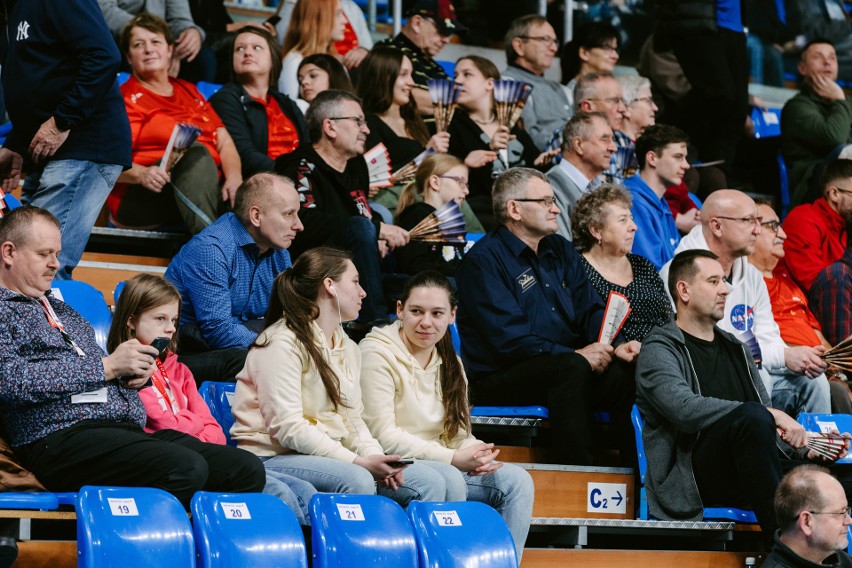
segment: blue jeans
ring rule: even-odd
[[[325,457],[296,454],[284,454],[268,458],[262,458],[266,470],[298,478],[311,484],[320,492],[351,494],[377,494],[376,483],[368,470],[356,464]],[[441,476],[426,466],[416,463],[406,468],[404,475],[404,483],[395,491],[380,487],[378,493],[392,499],[404,507],[412,500],[439,501],[444,500],[446,490]]]
[[[308,506],[311,498],[318,491],[309,483],[297,478],[280,473],[272,469],[266,468],[266,483],[263,492],[279,498],[293,511],[300,525],[305,526],[310,526],[310,519]]]
[[[769,374],[772,382],[770,393],[773,407],[784,412],[795,419],[800,412],[831,414],[830,389],[828,381],[824,374],[812,379],[803,375],[781,374]]]
[[[506,463],[495,472],[484,476],[471,476],[446,463],[425,460],[415,462],[434,469],[445,477],[446,486],[455,492],[447,497],[446,501],[459,501],[468,500],[480,502],[490,505],[503,517],[512,535],[515,544],[518,560],[520,562],[530,525],[534,496],[534,485],[532,479],[527,471],[515,465]]]
[[[36,206],[47,210],[59,220],[62,236],[62,248],[59,258],[60,267],[56,275],[57,279],[71,279],[72,272],[82,255],[95,222],[105,201],[122,170],[122,166],[113,164],[101,164],[89,161],[75,160],[56,160],[48,163],[44,168],[29,173],[24,183],[22,191],[22,203]]]

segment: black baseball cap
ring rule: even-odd
[[[466,31],[466,27],[461,24],[456,18],[454,6],[450,0],[416,0],[404,13],[405,17],[410,17],[416,15],[432,19],[436,24],[438,31],[441,35],[448,36],[461,32]]]

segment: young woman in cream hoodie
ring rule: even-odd
[[[490,504],[504,517],[511,532],[520,558],[529,528],[534,495],[533,481],[526,471],[517,466],[496,461],[499,450],[494,450],[494,445],[479,441],[471,434],[466,380],[461,363],[453,349],[448,327],[455,319],[456,302],[452,288],[446,277],[435,271],[424,271],[409,280],[397,308],[398,321],[389,326],[372,330],[360,344],[362,357],[361,380],[364,420],[385,451],[416,458],[417,464],[432,469],[445,478],[450,500],[475,500]]]
[[[442,478],[425,466],[414,464],[405,471],[399,455],[386,455],[363,422],[359,382],[360,354],[356,344],[347,337],[340,324],[357,317],[365,293],[359,284],[358,274],[347,252],[319,246],[303,253],[291,268],[276,277],[263,330],[249,352],[245,366],[238,376],[233,405],[234,424],[230,434],[239,446],[260,457],[269,473],[280,473],[306,480],[321,492],[370,494],[378,491],[405,506],[411,499],[444,500],[446,492]]]

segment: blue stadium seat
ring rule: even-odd
[[[428,502],[412,501],[408,507],[408,514],[414,529],[419,555],[419,568],[436,568],[446,566],[467,566],[481,568],[516,568],[518,563],[513,539],[504,520],[493,508],[483,503],[471,501],[463,502]]]
[[[196,84],[197,89],[208,101],[223,85],[201,81]]]
[[[13,126],[11,121],[8,121],[0,125],[0,145],[4,144],[8,135],[11,131]]]
[[[646,491],[644,486],[647,469],[647,460],[644,450],[644,443],[642,437],[644,421],[638,408],[635,404],[632,409],[631,418],[633,424],[637,450],[640,474],[640,496],[639,519],[646,520],[650,519]],[[745,509],[718,507],[704,508],[704,520],[724,520],[750,524],[756,524],[757,520],[753,512]]]
[[[236,446],[236,443],[231,440],[229,432],[231,427],[234,423],[234,419],[231,411],[233,394],[235,389],[235,383],[222,382],[204,381],[199,389],[199,393],[210,409],[212,415],[222,428],[229,445]]]
[[[312,497],[309,505],[312,528],[312,568],[364,568],[370,566],[381,567],[412,568],[417,565],[417,548],[413,529],[403,509],[395,502],[385,497],[376,495],[351,495],[318,493]]]
[[[238,566],[256,568],[276,568],[280,567],[307,568],[307,556],[303,533],[294,514],[283,501],[271,495],[259,493],[225,494],[199,491],[193,497],[191,503],[192,521],[199,566],[203,568],[229,568]]]
[[[111,567],[132,568],[148,568],[152,566],[195,567],[195,550],[191,526],[185,510],[176,498],[163,490],[150,488],[98,487],[86,486],[78,492],[77,515],[78,566],[89,568]]]
[[[111,321],[111,313],[102,293],[92,286],[85,282],[69,280],[54,280],[51,287],[55,294],[58,289],[60,299],[69,305],[90,323],[94,329],[98,345],[106,352],[107,338]]]
[[[126,285],[126,281],[121,281],[117,283],[115,288],[113,292],[114,305],[117,305],[121,294],[123,290]]]
[[[457,324],[453,323],[448,325],[448,330],[451,335],[452,345],[456,354],[461,355],[460,344],[461,343],[460,336],[458,330]]]
[[[780,214],[780,218],[783,222],[790,208],[789,178],[785,160],[781,152],[779,151],[776,157],[779,173],[779,186],[781,210]]]
[[[75,492],[58,492],[54,494],[57,498],[60,506],[66,505],[75,506],[76,504],[78,494]]]
[[[779,137],[781,134],[780,120],[781,108],[765,109],[756,107],[752,107],[750,114],[754,127],[754,139],[761,139],[775,137]]]
[[[21,202],[13,195],[11,193],[7,193],[2,197],[5,203],[9,210],[15,209],[21,206]]]
[[[126,72],[118,72],[117,74],[116,81],[119,87],[125,83],[130,77],[130,73]]]
[[[852,433],[852,415],[846,414],[818,414],[801,412],[796,420],[809,432],[827,432],[836,429],[841,433]],[[848,455],[835,463],[852,463],[852,456]]]
[[[441,60],[435,60],[436,63],[441,66],[447,75],[452,78],[454,75],[455,66],[455,62],[451,61]]]
[[[471,410],[471,416],[498,417],[529,418],[534,418],[549,419],[549,412],[547,408],[543,406],[474,406]]]
[[[54,493],[46,492],[11,492],[0,492],[0,509],[27,510],[54,510],[58,509],[60,503],[57,497]]]

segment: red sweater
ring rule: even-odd
[[[197,390],[194,378],[189,369],[183,364],[178,362],[176,354],[169,354],[163,364],[169,380],[171,391],[179,409],[176,415],[172,410],[169,403],[153,385],[140,390],[139,394],[146,409],[147,417],[145,431],[149,433],[165,429],[175,430],[191,435],[205,442],[220,444],[226,444],[223,430],[212,416],[208,407]],[[153,374],[162,381],[162,376],[157,368]]]
[[[784,243],[785,256],[779,263],[773,273],[782,275],[787,274],[805,291],[809,290],[815,278],[822,269],[841,258],[845,250],[847,239],[844,218],[832,209],[822,196],[812,204],[805,204],[794,207],[782,224],[788,239]]]

